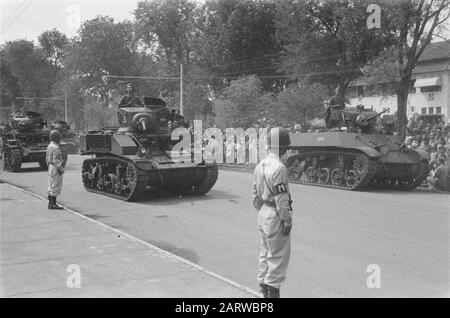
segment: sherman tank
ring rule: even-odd
[[[20,111],[12,114],[10,125],[2,133],[2,137],[4,148],[4,169],[13,172],[18,172],[21,168],[22,163],[29,162],[38,162],[41,168],[46,169],[47,167],[45,158],[46,156],[46,149],[49,142],[49,134],[50,130],[46,127],[46,122],[39,113],[31,111]]]
[[[80,137],[80,151],[82,155],[94,155],[91,158],[84,160],[82,167],[82,181],[86,190],[126,201],[133,201],[139,198],[147,187],[164,189],[180,194],[193,194],[202,195],[207,193],[214,185],[218,176],[218,165],[214,162],[208,163],[203,160],[194,161],[192,155],[179,156],[174,147],[183,137],[190,138],[185,135],[172,140],[173,128],[182,126],[179,115],[176,122],[169,121],[170,113],[163,100],[152,97],[144,97],[144,106],[120,108],[118,113],[120,128],[91,131],[87,134]]]
[[[317,186],[328,187],[350,190],[359,190],[370,187],[394,188],[404,190],[411,190],[421,184],[428,174],[429,170],[429,154],[424,151],[408,149],[399,137],[391,133],[391,127],[377,127],[377,123],[382,123],[392,124],[390,120],[377,120],[386,111],[378,112],[359,106],[355,107],[328,107],[325,120],[328,131],[323,132],[291,134],[291,146],[290,153],[285,162],[288,169],[290,182]]]

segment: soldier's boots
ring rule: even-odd
[[[263,298],[268,298],[268,286],[264,284],[260,284],[259,287],[260,285],[260,290],[263,296]]]
[[[64,208],[62,207],[58,205],[57,206],[56,200],[56,196],[53,196],[49,195],[48,198],[49,202],[48,207],[48,209],[51,209],[60,210]]]
[[[269,286],[267,284],[267,289],[268,297],[266,298],[280,298],[280,292],[278,288],[273,288],[275,287]]]

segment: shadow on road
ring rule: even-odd
[[[217,190],[213,189],[205,195],[179,195],[172,192],[167,191],[160,189],[147,189],[141,197],[137,202],[147,204],[157,203],[161,205],[173,205],[178,203],[193,202],[191,203],[213,200],[217,200],[218,198],[228,200],[234,200],[240,198],[239,196],[231,194],[225,191]]]

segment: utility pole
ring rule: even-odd
[[[183,102],[183,64],[180,64],[180,115],[182,116],[184,115]]]
[[[64,102],[65,110],[64,108],[65,114],[65,122],[68,123],[68,120],[67,107],[68,109],[67,104],[67,94],[68,93],[64,92]]]

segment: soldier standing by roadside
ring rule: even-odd
[[[46,158],[46,162],[48,166],[49,177],[48,186],[48,209],[63,209],[61,206],[57,205],[56,200],[57,196],[61,194],[63,182],[63,175],[65,167],[66,159],[61,150],[60,145],[61,133],[57,130],[52,130],[50,133],[50,143],[47,148]]]
[[[256,167],[254,173],[253,194],[253,205],[259,211],[258,218],[258,229],[260,236],[260,249],[257,279],[264,297],[265,298],[280,298],[279,290],[282,282],[285,281],[290,255],[290,233],[292,226],[292,213],[291,200],[288,183],[288,170],[279,158],[286,152],[290,142],[289,132],[283,128],[272,128],[268,135],[268,140],[269,152],[265,159],[260,162]]]

